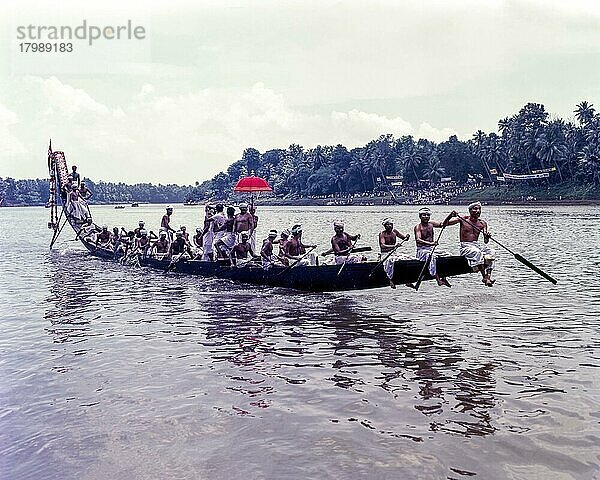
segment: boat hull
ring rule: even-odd
[[[145,259],[140,256],[140,265],[161,270],[196,276],[223,279],[237,282],[274,287],[280,287],[315,292],[358,290],[377,288],[389,286],[389,282],[382,265],[375,262],[349,263],[340,271],[341,265],[297,266],[289,268],[275,266],[265,271],[260,264],[241,267],[232,267],[226,262],[209,262],[196,260],[182,261],[173,264],[168,260],[161,260],[149,257]],[[397,260],[394,266],[394,284],[416,283],[424,263],[418,260]],[[463,256],[438,257],[437,269],[441,276],[454,276],[473,272]],[[92,255],[112,260],[114,256],[110,251],[94,247],[84,243]],[[424,280],[432,280],[431,276],[426,274]]]

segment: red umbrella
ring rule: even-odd
[[[234,192],[253,192],[272,191],[272,189],[269,185],[265,179],[259,177],[253,176],[250,176],[239,179],[234,188]]]
[[[254,193],[267,191],[269,192],[273,190],[269,185],[265,179],[251,175],[251,176],[246,177],[239,179],[234,188],[234,192],[251,192],[251,202],[252,208],[254,205]]]

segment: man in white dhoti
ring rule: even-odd
[[[437,247],[437,241],[434,240],[434,228],[442,228],[444,224],[450,220],[451,215],[442,223],[430,221],[431,211],[428,207],[424,207],[419,210],[420,223],[414,227],[416,246],[416,258],[421,261],[425,262],[429,261],[429,273],[437,282],[438,286],[443,286],[452,287],[445,277],[440,277],[437,272],[437,258],[441,256],[448,256],[448,252],[440,251]]]
[[[201,259],[203,261],[213,261],[214,259],[213,249],[214,233],[214,223],[213,221],[214,211],[211,205],[205,205],[205,214],[203,236],[203,253]]]
[[[77,187],[74,183],[67,197],[66,209],[67,213],[71,219],[80,224],[85,223],[89,216],[88,212],[87,203],[80,197],[79,192]]]
[[[481,202],[475,202],[468,205],[469,217],[461,218],[456,211],[451,214],[456,217],[448,222],[450,225],[460,223],[460,255],[465,257],[469,265],[480,272],[482,275],[482,282],[487,286],[491,287],[495,281],[490,278],[494,267],[495,251],[487,245],[489,241],[488,226],[486,222],[480,218],[481,214]],[[479,242],[479,236],[481,232],[483,235],[483,243]]]
[[[394,269],[395,261],[405,257],[405,255],[400,254],[397,250],[400,245],[409,239],[409,234],[404,235],[394,228],[393,220],[388,217],[383,220],[382,224],[384,228],[379,234],[380,257],[383,261],[383,267],[390,283],[390,287],[395,289],[396,287],[393,281]],[[397,243],[400,238],[401,242]]]

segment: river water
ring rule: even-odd
[[[118,265],[88,256],[67,226],[53,250],[49,250],[48,210],[41,208],[0,208],[0,244],[3,248],[0,324],[0,479],[466,479],[600,479],[600,256],[600,207],[484,207],[483,214],[497,238],[558,279],[555,287],[499,250],[495,287],[485,288],[476,274],[451,279],[452,289],[425,282],[418,292],[405,288],[322,294],[307,294],[283,289],[263,288]],[[382,217],[392,216],[400,231],[412,233],[418,206],[398,207],[259,207],[259,238],[269,230],[303,223],[305,241],[327,248],[333,219],[343,218],[350,233],[362,232],[362,244],[375,246]],[[156,232],[164,208],[142,204],[139,208],[92,207],[96,223],[132,227],[142,218]],[[172,224],[186,224],[191,232],[201,222],[202,208],[176,206]],[[445,230],[440,248],[457,253],[457,226]],[[434,207],[433,219],[441,220],[451,207]]]

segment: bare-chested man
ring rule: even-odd
[[[278,263],[278,257],[273,253],[274,249],[274,242],[276,242],[277,236],[277,230],[272,229],[274,230],[270,230],[267,238],[263,240],[263,244],[260,253],[262,260],[262,264],[265,269],[271,268],[272,264]]]
[[[379,243],[381,254],[388,253],[396,248],[398,238],[404,241],[408,240],[409,236],[408,234],[404,235],[394,228],[393,222],[391,218],[385,218],[382,223],[384,229],[379,235]]]
[[[158,254],[165,254],[169,252],[170,248],[170,243],[167,237],[167,232],[163,230],[159,232],[159,237],[153,245],[151,251],[151,255],[154,251]]]
[[[389,281],[391,288],[395,289],[396,287],[393,281],[395,263],[398,259],[402,258],[400,254],[396,252],[397,248],[401,244],[397,243],[398,237],[403,241],[409,240],[410,235],[408,234],[404,235],[394,228],[393,220],[387,216],[382,222],[384,230],[380,232],[378,238],[382,260],[384,258],[383,267]]]
[[[253,232],[255,228],[254,220],[254,216],[248,212],[248,207],[247,203],[242,203],[239,205],[240,213],[235,216],[233,233],[236,234],[238,242],[241,242],[241,232],[248,232],[249,238],[252,237]]]
[[[241,241],[233,247],[229,254],[230,260],[232,266],[242,266],[255,258],[260,258],[255,255],[248,240],[249,240],[249,236],[248,232],[240,232],[240,237]]]
[[[170,239],[171,237],[172,239],[172,235],[175,231],[170,225],[170,218],[173,212],[173,207],[169,205],[166,209],[166,213],[162,218],[160,228],[165,230]]]
[[[455,217],[448,222],[449,226],[460,222],[460,255],[465,257],[471,267],[476,268],[482,275],[482,282],[487,286],[492,286],[495,281],[491,279],[491,274],[494,266],[495,250],[491,248],[487,245],[490,239],[487,222],[481,219],[481,202],[475,202],[468,205],[469,217],[461,217],[454,211],[451,215]],[[479,236],[482,232],[484,242],[482,245],[479,241]]]
[[[436,248],[438,243],[434,238],[434,228],[442,228],[444,224],[448,224],[448,222],[452,216],[451,213],[441,224],[440,222],[430,221],[431,213],[430,208],[424,207],[419,210],[420,223],[414,227],[415,238],[417,250],[416,251],[416,259],[426,262],[431,258],[428,269],[431,276],[435,278],[439,286],[443,286],[452,287],[445,277],[440,277],[437,272],[437,258],[440,256],[447,256],[448,254]]]
[[[314,249],[317,245],[306,245],[302,243],[302,226],[296,223],[291,230],[291,238],[286,243],[284,247],[284,256],[292,261],[289,263],[294,263],[299,262],[296,264],[300,266],[307,265],[317,265],[317,256],[313,253],[306,254],[306,248]]]
[[[101,246],[99,247],[105,248],[109,246],[112,234],[111,233],[108,229],[108,225],[104,225],[103,224],[102,229],[96,238],[96,247]]]
[[[332,249],[335,256],[336,264],[349,263],[360,263],[363,257],[360,255],[352,254],[352,250],[356,241],[360,238],[360,234],[355,235],[351,235],[345,232],[344,231],[344,223],[337,219],[334,223],[334,228],[335,234],[331,240]]]

